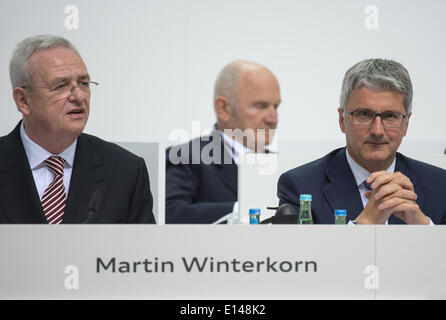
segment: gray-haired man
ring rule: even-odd
[[[82,59],[71,43],[64,38],[50,35],[40,35],[25,39],[17,45],[10,62],[10,74],[14,100],[23,118],[8,136],[0,137],[0,223],[47,223],[51,224],[70,223],[155,223],[152,208],[152,201],[147,170],[144,160],[117,146],[90,135],[82,133],[88,119],[91,90],[96,83],[90,80],[90,76]]]
[[[446,223],[446,202],[443,189],[446,184],[446,171],[436,167],[408,158],[396,151],[407,131],[412,107],[412,84],[407,70],[399,63],[391,60],[369,59],[357,63],[346,72],[343,82],[339,109],[339,125],[346,138],[347,147],[335,150],[322,158],[284,173],[280,178],[278,184],[278,196],[281,203],[289,203],[299,209],[299,195],[308,193],[313,195],[312,211],[314,223],[329,224],[334,222],[334,209],[347,209],[347,219],[356,224],[375,224],[394,223],[419,224]]]

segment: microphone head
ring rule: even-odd
[[[296,211],[293,206],[287,203],[283,203],[277,210],[275,216],[272,217],[272,224],[298,224],[298,217],[299,217]]]
[[[280,206],[279,206],[276,212],[275,216],[285,216],[294,215],[298,215],[296,211],[293,206],[287,203],[284,203]]]
[[[95,212],[97,208],[100,201],[101,196],[101,192],[98,190],[94,192],[90,201],[88,209],[89,212]]]

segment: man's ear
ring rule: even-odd
[[[338,110],[339,116],[339,125],[342,132],[345,133],[345,125],[344,110],[341,108],[336,109]]]
[[[29,104],[28,106],[27,96],[24,88],[18,87],[17,87],[13,89],[13,98],[16,104],[18,111],[22,113],[23,115],[28,116],[30,113]]]
[[[218,119],[219,119],[223,122],[229,122],[231,115],[231,107],[229,101],[226,97],[222,96],[219,96],[215,99],[214,104],[214,108]]]

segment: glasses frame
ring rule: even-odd
[[[362,126],[369,126],[375,121],[376,117],[380,116],[383,126],[386,128],[401,128],[402,125],[404,121],[407,117],[407,115],[397,112],[393,112],[402,116],[401,123],[397,126],[392,126],[386,125],[383,119],[382,120],[382,115],[387,112],[390,112],[388,111],[387,111],[379,113],[368,110],[366,111],[374,114],[374,116],[370,122],[371,123],[366,124],[360,123],[355,122],[353,115],[354,112],[360,111],[362,110],[356,110],[349,112],[345,110],[343,111],[351,115],[353,120],[353,122],[355,125]]]
[[[30,88],[29,89],[39,88],[48,89],[50,93],[55,92],[56,92],[56,87],[40,86],[23,86],[20,88],[26,89]],[[69,91],[71,95],[74,91],[74,90],[76,87],[80,89],[79,85],[71,85],[70,89],[67,92]],[[99,85],[99,83],[94,81],[88,81],[88,83],[97,86]],[[88,91],[91,93],[91,90]],[[90,90],[90,85],[89,88]]]

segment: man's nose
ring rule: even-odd
[[[375,135],[378,136],[384,135],[385,131],[384,132],[384,127],[383,122],[381,116],[376,116],[372,123],[371,124],[370,132]]]
[[[275,125],[278,121],[278,114],[277,109],[274,105],[270,105],[267,109],[267,114],[265,120],[266,123]]]
[[[69,91],[69,95],[68,97],[71,102],[82,102],[85,98],[86,93],[82,90],[77,85],[73,85],[70,89]]]

